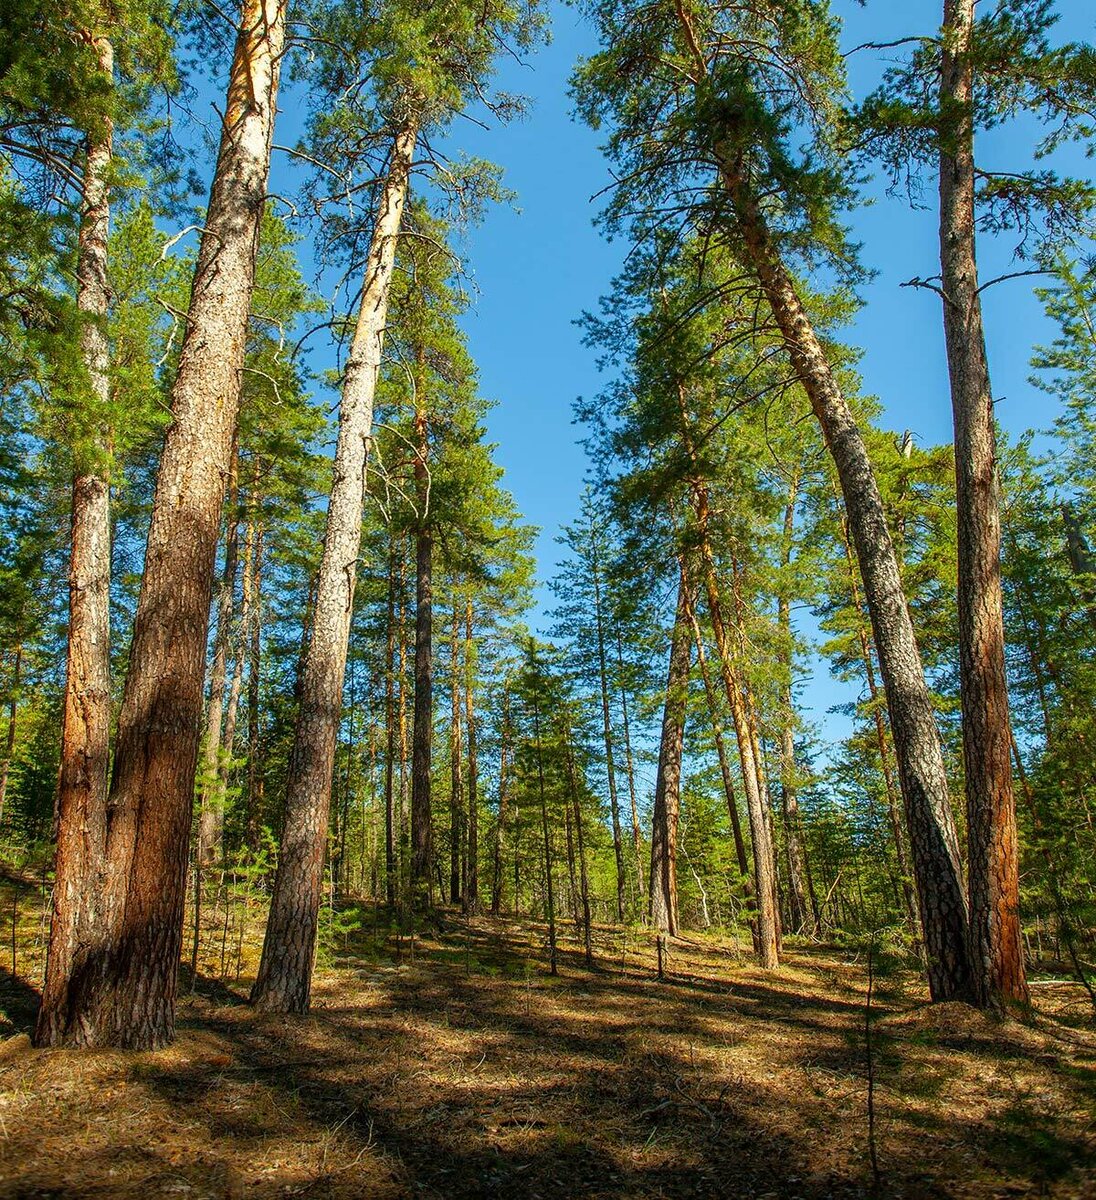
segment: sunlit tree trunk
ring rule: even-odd
[[[233,59],[217,164],[196,265],[187,322],[172,394],[172,418],[161,457],[113,766],[106,851],[105,915],[100,932],[80,943],[65,974],[49,990],[39,1034],[40,1043],[152,1048],[172,1041],[194,783],[202,718],[206,647],[216,547],[236,421],[261,219],[265,205],[276,92],[285,35],[285,10],[282,0],[245,0]]]
[[[321,897],[336,738],[339,723],[360,545],[367,451],[372,434],[374,400],[381,359],[393,265],[408,190],[417,130],[416,120],[408,119],[393,139],[387,176],[379,199],[356,326],[344,374],[336,450],[311,635],[302,678],[301,697],[288,773],[285,819],[262,956],[251,1001],[268,1011],[305,1012],[309,1006],[314,951]]]
[[[940,85],[940,240],[944,325],[953,405],[957,493],[960,683],[967,810],[970,917],[969,942],[974,999],[982,1008],[1029,1001],[1019,915],[1019,859],[1012,772],[1000,565],[1001,536],[995,426],[975,252],[974,71],[972,61],[975,0],[945,0]]]
[[[110,351],[107,326],[110,304],[108,249],[113,128],[109,118],[87,141],[83,176],[76,270],[77,306],[81,316],[80,355],[87,374],[91,426],[73,447],[76,470],[73,478],[69,574],[69,619],[57,806],[57,842],[49,951],[36,1039],[39,1045],[56,1045],[66,1040],[67,994],[79,945],[101,937],[103,872],[107,837],[107,801],[111,706],[110,635],[111,524],[110,511],[110,440],[106,425],[110,393]],[[107,87],[113,88],[113,45],[107,37],[88,37],[97,55],[99,73]]]

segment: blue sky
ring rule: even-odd
[[[595,50],[592,32],[573,7],[552,5],[553,42],[523,65],[505,64],[499,85],[531,96],[533,107],[524,121],[483,133],[468,125],[455,131],[463,147],[503,165],[519,211],[497,209],[469,238],[468,263],[480,295],[466,324],[485,393],[499,402],[488,424],[519,509],[542,530],[537,548],[542,606],[551,603],[544,588],[560,552],[554,541],[560,526],[576,517],[586,464],[570,414],[575,396],[594,394],[603,382],[573,320],[585,309],[593,308],[619,266],[626,246],[606,243],[592,224],[598,201],[590,201],[610,180],[597,135],[571,119],[566,85],[576,59]],[[904,199],[887,197],[880,183],[868,188],[873,203],[851,214],[854,237],[863,243],[863,262],[878,274],[863,290],[865,304],[847,339],[863,348],[864,388],[882,399],[885,424],[897,430],[908,428],[926,445],[951,440],[951,419],[939,302],[932,293],[899,287],[904,280],[937,272],[935,180],[926,181],[927,210],[913,212]],[[1028,279],[992,288],[984,294],[994,386],[1000,419],[1009,432],[1048,427],[1055,415],[1048,398],[1028,384],[1030,348],[1052,335]],[[936,30],[941,5],[918,0],[861,5],[839,0],[834,9],[846,20],[845,47]],[[816,662],[802,688],[802,701],[817,718],[847,695]],[[1014,134],[990,138],[981,146],[987,162],[1005,169],[1030,163],[1029,147]],[[1096,9],[1063,2],[1062,37],[1096,41]],[[853,89],[861,96],[876,81],[885,65],[878,53],[865,51],[849,60]],[[1011,244],[979,246],[984,279],[1014,268]],[[1076,172],[1091,166],[1076,152],[1068,164]],[[829,717],[826,738],[839,735],[840,723]]]

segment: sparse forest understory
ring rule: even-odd
[[[557,567],[538,580],[535,529],[518,508],[487,432],[496,399],[485,398],[469,339],[473,233],[509,195],[499,166],[464,153],[462,130],[505,126],[527,108],[505,85],[545,40],[551,11],[542,1],[241,0],[238,12],[154,0],[26,2],[0,10],[0,928],[0,1196],[914,1196],[1091,1195],[1096,1149],[1096,268],[1096,51],[1060,34],[1053,0],[913,5],[906,36],[849,46],[843,3],[582,0],[587,49],[570,76],[572,115],[602,135],[607,178],[597,224],[625,250],[600,302],[575,317],[603,385],[571,406],[588,465],[581,496],[561,499]],[[907,283],[909,319],[938,325],[954,438],[937,446],[885,425],[886,405],[861,380],[858,315],[879,247],[855,241],[863,198],[931,209],[940,231],[932,263]],[[1040,430],[1000,428],[982,297],[995,288],[1034,288],[1050,335],[1030,350],[1030,379],[1050,415]],[[809,679],[826,676],[840,700],[821,714],[804,701]]]

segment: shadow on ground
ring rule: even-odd
[[[601,930],[597,970],[586,971],[576,948],[565,948],[559,980],[544,974],[539,930],[509,922],[446,920],[413,948],[374,913],[320,972],[310,1016],[288,1020],[257,1014],[242,1003],[247,991],[201,975],[180,1004],[179,1041],[167,1051],[143,1055],[22,1053],[0,1066],[2,1197],[337,1197],[528,1198],[755,1197],[819,1200],[873,1194],[868,1142],[863,971],[829,951],[797,952],[780,972],[764,976],[712,939],[674,945],[668,980],[655,978],[648,944]],[[875,1195],[913,1198],[1092,1195],[1095,1036],[1040,1015],[1044,1027],[994,1026],[966,1008],[924,1008],[916,982],[907,978],[874,1013],[875,1129],[881,1176]]]

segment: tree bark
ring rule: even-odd
[[[535,747],[537,762],[539,796],[541,812],[545,870],[546,908],[549,936],[550,964],[550,973],[554,976],[558,974],[553,875],[553,866],[547,807],[547,802],[543,763],[543,752],[540,723],[539,701],[535,693],[533,698]]]
[[[263,606],[262,601],[262,577],[265,534],[260,515],[260,498],[256,491],[252,501],[254,506],[254,529],[251,564],[251,610],[248,631],[247,767],[246,800],[245,845],[253,852],[259,848],[259,829],[264,806],[265,775],[262,764],[260,709],[261,694]]]
[[[610,804],[611,822],[616,870],[618,920],[623,924],[624,914],[625,873],[614,752],[613,736],[610,713],[606,643],[601,594],[600,564],[595,543],[592,547],[592,569],[594,589],[596,626],[603,734]],[[595,541],[595,533],[591,525],[591,543]]]
[[[385,722],[386,744],[384,774],[386,891],[386,901],[391,906],[395,904],[397,895],[396,815],[395,810],[394,780],[397,738],[395,700],[396,610],[396,543],[392,537],[389,556],[386,637],[385,676]]]
[[[756,895],[749,865],[726,744],[716,691],[711,677],[701,629],[694,604],[689,603],[689,615],[706,697],[731,826],[737,862],[749,910],[751,914],[749,922],[755,951],[760,949],[757,915]]]
[[[511,732],[509,691],[504,689],[503,700],[503,714],[500,741],[498,813],[495,835],[493,865],[491,915],[497,917],[501,911],[502,895],[504,832],[508,815],[508,790],[509,786],[508,757],[510,750]]]
[[[782,812],[787,856],[791,924],[797,933],[802,932],[809,920],[804,884],[804,858],[802,846],[796,780],[792,683],[794,660],[789,589],[785,580],[778,597],[778,621],[784,653],[783,672],[781,680],[781,748],[780,755]],[[798,474],[793,474],[784,515],[782,561],[785,573],[790,570],[794,540],[794,526],[798,489]]]
[[[220,755],[227,675],[227,667],[238,560],[237,464],[234,446],[229,478],[226,517],[226,544],[220,593],[217,606],[217,623],[210,674],[209,700],[207,705],[199,799],[198,876],[200,881],[200,869],[216,860],[223,853],[224,793],[220,785]]]
[[[618,625],[616,638],[617,658],[625,753],[625,764],[628,783],[633,840],[637,877],[637,887],[640,897],[645,894],[645,873],[643,867],[642,838],[638,810],[627,690],[624,680],[624,665],[622,636]]]
[[[428,510],[430,480],[428,467],[429,431],[426,411],[421,408],[416,414],[417,449],[414,466],[416,501],[419,517],[415,536],[416,558],[416,596],[411,790],[412,878],[417,891],[425,888],[429,875],[432,837],[431,766],[433,734],[433,636],[432,601],[433,531]]]
[[[18,707],[18,695],[23,653],[23,647],[19,644],[13,653],[12,677],[8,701],[7,726],[4,743],[4,754],[0,766],[0,825],[2,823],[11,766],[16,738]]]
[[[975,0],[945,0],[940,84],[940,242],[944,323],[954,416],[958,533],[958,586],[960,681],[967,810],[970,914],[969,947],[974,999],[982,1008],[1029,1002],[1019,914],[1019,859],[1012,774],[1000,564],[1001,537],[993,403],[983,327],[975,249],[974,72],[971,58]]]
[[[69,620],[57,806],[57,843],[49,950],[36,1038],[37,1045],[57,1045],[64,1041],[70,976],[80,944],[102,936],[102,873],[107,834],[107,803],[111,705],[110,632],[111,528],[110,507],[110,438],[106,423],[111,390],[110,379],[108,246],[113,125],[108,118],[99,131],[88,137],[83,175],[77,257],[77,307],[81,317],[80,355],[89,383],[93,428],[86,444],[74,446],[69,577]],[[102,80],[113,89],[113,45],[107,37],[89,35]]]
[[[467,912],[476,914],[479,904],[478,836],[478,768],[476,726],[473,693],[473,671],[475,655],[473,636],[473,607],[470,594],[466,601],[465,618],[464,665],[464,695],[468,761],[467,780],[467,883],[465,891],[465,907]]]
[[[464,877],[462,849],[464,828],[463,815],[462,724],[458,643],[459,633],[459,616],[454,586],[450,643],[450,737],[449,741],[450,763],[450,869],[449,898],[452,905],[462,901]]]
[[[204,667],[216,546],[236,420],[260,225],[265,204],[276,95],[285,31],[283,0],[243,0],[217,164],[193,282],[190,308],[172,395],[172,419],[161,458],[118,734],[109,804],[102,932],[83,942],[50,992],[39,1042],[152,1049],[172,1041],[193,794],[203,703]]]
[[[566,764],[569,790],[575,826],[578,854],[580,897],[582,908],[582,919],[581,924],[584,940],[584,960],[587,967],[593,967],[591,905],[585,843],[585,835],[578,777],[570,731],[566,729]]]
[[[863,625],[863,612],[857,579],[857,569],[848,529],[847,516],[841,514],[842,535],[852,601],[858,620],[858,637],[873,716],[876,738],[887,801],[888,815],[901,880],[902,898],[908,924],[915,943],[919,941],[918,908],[915,889],[909,867],[905,838],[899,806],[898,790],[895,786],[891,762],[891,757],[883,709],[880,703],[872,650],[868,632]]]
[[[268,1011],[303,1013],[308,1010],[322,883],[334,760],[361,539],[365,474],[395,252],[408,190],[417,130],[417,121],[410,117],[396,133],[374,227],[357,322],[343,381],[338,435],[312,631],[302,679],[301,698],[288,775],[285,820],[261,962],[251,998],[254,1005]]]
[[[966,908],[959,851],[938,730],[879,490],[866,446],[798,294],[796,286],[770,236],[757,197],[751,192],[740,153],[722,141],[716,147],[721,175],[742,234],[744,252],[760,282],[799,379],[808,396],[837,469],[866,596],[887,697],[919,893],[927,954],[929,990],[934,1000],[966,998],[971,994]]]
[[[687,693],[691,654],[691,636],[688,618],[688,580],[682,561],[671,643],[652,819],[651,862],[649,900],[649,916],[656,929],[676,937],[678,927],[676,861],[683,746],[687,707]]]

